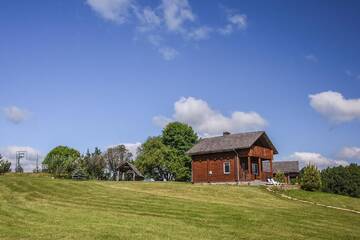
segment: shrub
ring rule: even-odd
[[[284,183],[285,181],[285,174],[283,172],[280,172],[276,173],[276,174],[274,178],[277,182]]]
[[[321,180],[320,173],[316,166],[314,165],[309,165],[304,168],[304,169],[301,181],[301,188],[308,191],[312,191],[319,190],[321,185]]]
[[[11,171],[11,162],[7,161],[8,160],[3,160],[3,158],[1,154],[0,155],[0,175]]]
[[[321,173],[322,187],[322,191],[351,196],[356,197],[360,197],[360,166],[355,164],[351,164],[345,167],[341,166],[324,169]]]

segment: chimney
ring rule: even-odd
[[[226,131],[224,131],[223,134],[223,136],[226,136],[232,134],[230,132]]]

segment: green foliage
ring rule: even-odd
[[[150,177],[159,180],[165,179],[167,180],[188,181],[191,177],[191,158],[185,153],[197,142],[198,138],[196,134],[190,126],[178,122],[174,122],[167,125],[163,130],[161,136],[155,137],[151,137],[138,149],[138,156],[135,163],[139,170],[143,172],[146,177]]]
[[[328,192],[356,197],[360,197],[360,167],[356,164],[351,164],[345,167],[341,166],[329,168],[326,169],[321,172],[322,188],[323,191]]]
[[[79,167],[80,168],[75,169],[72,174],[72,179],[79,180],[84,180],[88,178],[89,177],[86,171],[83,169]]]
[[[186,154],[184,153],[189,150],[198,140],[198,136],[197,135],[189,125],[178,122],[173,122],[171,123],[170,123],[163,129],[162,134],[162,140],[165,145],[175,149],[177,151],[182,154]]]
[[[88,149],[87,152],[81,159],[81,165],[86,175],[93,179],[101,179],[105,178],[104,173],[106,166],[106,162],[105,158],[102,154],[100,149],[96,147],[93,153],[90,153]]]
[[[172,161],[173,163],[174,152],[162,142],[161,137],[149,137],[141,146],[138,150],[138,154],[137,158],[135,162],[136,167],[147,177],[150,177],[159,180],[165,179],[168,180],[172,180],[173,176],[170,167]]]
[[[285,181],[285,174],[283,172],[280,172],[276,173],[276,174],[274,178],[277,182],[284,183]]]
[[[7,161],[8,160],[3,159],[2,155],[0,153],[0,175],[2,175],[3,174],[11,171],[11,162]]]
[[[301,188],[308,191],[312,191],[319,190],[321,185],[321,180],[320,173],[315,165],[309,165],[305,167],[303,173],[301,180]]]
[[[48,153],[43,162],[43,165],[45,165],[49,173],[51,173],[56,176],[61,176],[70,177],[72,173],[77,167],[79,158],[80,158],[80,153],[76,150],[72,148],[70,148],[66,146],[58,146],[53,149]]]

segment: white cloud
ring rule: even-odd
[[[189,124],[202,136],[207,136],[218,135],[225,131],[236,132],[263,129],[267,124],[265,120],[256,112],[245,112],[235,111],[229,116],[225,116],[219,112],[216,111],[211,108],[206,101],[192,97],[184,98],[184,97],[175,102],[174,107],[174,113],[172,119],[161,116],[157,116],[153,118],[153,122],[158,124],[162,127],[170,121],[177,121]]]
[[[360,161],[360,147],[344,147],[341,151],[339,155],[344,158],[351,159],[359,159]]]
[[[244,14],[237,14],[231,15],[231,13],[228,17],[228,21],[239,29],[245,29],[247,26],[247,16]]]
[[[227,15],[227,20],[228,22],[225,26],[218,29],[218,32],[223,35],[229,35],[235,31],[236,30],[242,30],[246,29],[248,24],[247,17],[245,14],[240,14],[235,12],[237,11],[230,9],[226,9],[225,7],[225,11]]]
[[[19,151],[24,151],[26,152],[25,157],[20,160],[20,164],[26,173],[27,172],[32,172],[36,167],[36,160],[38,156],[39,158],[39,168],[41,167],[42,157],[40,151],[28,146],[7,146],[9,147],[0,148],[0,153],[8,160],[12,163],[11,166],[12,171],[16,170],[15,169],[16,163],[16,152]]]
[[[350,164],[346,161],[342,160],[336,160],[328,158],[324,156],[319,153],[309,152],[296,152],[289,156],[290,161],[291,160],[298,160],[301,168],[309,164],[311,164],[315,165],[319,168],[322,169],[327,167],[343,165],[344,166],[348,165]]]
[[[28,111],[25,110],[15,106],[11,106],[4,109],[4,113],[7,119],[8,120],[13,123],[16,124],[18,124],[25,120],[28,116],[29,115]]]
[[[341,93],[330,91],[322,92],[317,94],[309,95],[310,101],[310,105],[318,112],[332,121],[336,123],[347,122],[356,119],[360,119],[360,99],[345,99]]]
[[[176,49],[169,47],[162,47],[158,49],[159,53],[162,55],[163,59],[169,61],[174,59],[179,53]]]
[[[192,11],[190,6],[187,0],[163,0],[162,3],[164,18],[168,30],[173,31],[183,31],[183,24],[188,21],[191,22],[195,20],[195,16]]]
[[[152,120],[155,125],[162,127],[164,127],[169,123],[173,121],[171,118],[169,118],[162,116],[154,116]]]
[[[311,62],[318,62],[318,58],[313,54],[309,54],[305,56],[305,59]]]
[[[138,28],[138,30],[140,30],[142,32],[150,31],[160,26],[162,21],[160,17],[154,10],[149,7],[145,7],[140,11],[136,8],[134,8],[137,18],[139,19],[140,25]]]
[[[218,29],[219,33],[223,35],[229,35],[233,32],[233,28],[231,24],[227,24],[225,27],[221,28]]]
[[[239,14],[234,10],[226,10],[227,21],[225,27],[221,28],[214,26],[208,26],[199,24],[197,17],[192,10],[188,0],[161,0],[158,6],[154,7],[144,6],[139,3],[135,0],[86,0],[87,4],[101,17],[106,20],[115,22],[121,24],[125,22],[133,23],[136,30],[134,39],[138,40],[140,35],[148,42],[160,53],[164,60],[172,60],[180,53],[173,48],[167,47],[167,40],[170,35],[175,36],[181,36],[183,40],[194,41],[204,40],[210,38],[210,34],[214,32],[223,35],[228,35],[236,30],[244,30],[247,26],[247,16],[244,14]]]
[[[120,24],[126,22],[126,21],[129,16],[129,12],[132,2],[132,0],[87,0],[87,4],[98,14],[102,17],[107,20],[109,20]]]
[[[202,40],[207,39],[209,38],[209,34],[212,32],[212,28],[205,26],[203,26],[192,30],[187,33],[187,37],[190,39],[197,40]]]

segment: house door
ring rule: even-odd
[[[252,172],[255,176],[256,179],[259,175],[258,163],[252,163]]]

